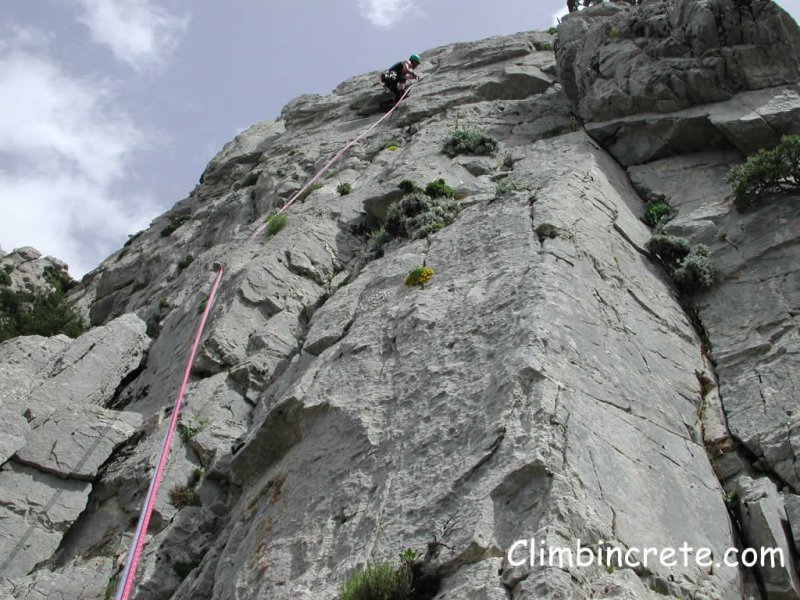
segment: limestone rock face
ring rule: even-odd
[[[797,116],[800,105],[797,83],[800,78],[800,35],[792,18],[773,2],[756,0],[747,2],[725,1],[666,0],[633,7],[620,2],[567,15],[559,31],[559,71],[564,89],[587,126],[587,131],[624,165],[639,164],[674,154],[734,146],[745,153],[776,144],[779,133],[800,133]]]
[[[0,253],[0,271],[4,272],[7,276],[0,275],[0,284],[12,291],[23,291],[33,293],[37,293],[44,290],[53,290],[52,285],[47,281],[49,273],[58,274],[68,277],[67,271],[68,265],[62,261],[52,256],[43,256],[39,251],[31,247],[23,247],[6,254]]]
[[[33,600],[61,592],[75,598],[106,598],[113,592],[165,433],[199,319],[218,268],[224,277],[199,345],[134,587],[137,600],[336,599],[342,582],[356,570],[409,549],[418,552],[417,584],[437,599],[617,598],[779,599],[800,597],[797,561],[800,532],[800,430],[797,421],[798,210],[795,196],[776,197],[746,214],[734,211],[726,177],[745,155],[796,131],[799,106],[797,26],[775,4],[758,0],[649,0],[637,7],[612,2],[565,17],[556,37],[535,31],[432,49],[423,55],[422,79],[390,120],[350,151],[289,209],[286,227],[272,236],[252,233],[346,144],[378,119],[383,98],[375,72],[346,80],[328,96],[303,95],[286,105],[278,119],[255,124],[211,160],[197,188],[86,277],[72,295],[96,326],[80,338],[19,338],[0,345],[0,451],[5,462],[0,470],[0,595]],[[453,222],[418,240],[394,239],[367,258],[367,244],[407,179],[422,186],[441,177],[453,190],[461,211]],[[717,274],[713,287],[693,295],[682,294],[646,248],[652,232],[642,219],[647,202],[669,202],[678,212],[664,232],[707,245]],[[599,557],[639,549],[679,549],[683,544],[721,558],[730,549],[773,547],[787,558],[782,566],[748,569],[693,561],[606,566]],[[441,147],[457,127],[484,132],[500,143],[495,155],[447,157]],[[538,550],[588,552],[591,565],[538,563]],[[404,284],[408,272],[425,264],[435,273],[422,287]]]
[[[130,440],[142,424],[141,414],[108,409],[125,378],[137,369],[149,344],[144,323],[132,313],[72,340],[63,335],[45,339],[37,336],[16,338],[0,344],[0,412],[3,416],[0,427],[3,466],[0,470],[0,570],[4,577],[23,577],[36,565],[51,558],[86,507],[94,481],[113,452]],[[59,576],[43,579],[36,577],[32,589],[48,588],[45,581],[57,581]],[[74,597],[93,597],[83,590]]]

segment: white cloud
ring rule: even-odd
[[[30,245],[68,262],[73,276],[79,276],[96,265],[125,239],[126,234],[146,223],[147,216],[157,213],[156,204],[145,196],[119,191],[129,176],[132,154],[150,139],[116,105],[113,86],[107,82],[73,77],[43,51],[30,49],[24,37],[0,46],[0,106],[9,107],[0,112],[0,211],[0,244],[7,251],[19,246]]]
[[[161,67],[177,45],[188,24],[188,17],[180,17],[172,14],[151,0],[75,0],[85,11],[78,19],[89,28],[92,40],[97,43],[107,45],[118,60],[125,62],[138,71]]]
[[[388,28],[401,20],[401,18],[410,16],[418,12],[418,9],[411,0],[358,0],[358,4],[362,17],[366,19],[374,25],[383,28]]]
[[[569,13],[569,9],[565,6],[560,10],[553,14],[553,18],[552,22],[553,26],[557,26],[562,18]]]

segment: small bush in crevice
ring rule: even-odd
[[[365,252],[365,256],[366,260],[374,260],[383,256],[383,246],[391,240],[392,236],[382,227],[373,231],[372,231],[368,240]]]
[[[701,244],[693,246],[686,238],[668,235],[654,235],[647,245],[648,251],[662,263],[682,293],[687,294],[693,294],[711,286],[714,280],[714,269],[709,256],[709,251],[707,247]]]
[[[459,208],[454,200],[447,198],[432,198],[423,193],[414,192],[405,196],[399,201],[392,204],[387,211],[386,221],[384,226],[386,231],[393,236],[400,236],[412,239],[420,239],[449,225],[458,216]]]
[[[709,252],[707,247],[703,245],[698,245],[693,248],[689,255],[679,261],[673,270],[672,276],[679,288],[687,293],[692,293],[710,287],[714,280],[714,269],[709,256]]]
[[[800,135],[786,135],[777,146],[769,150],[761,150],[752,156],[748,157],[744,165],[733,167],[728,177],[728,182],[733,186],[734,204],[739,211],[744,211],[754,206],[768,194],[786,191],[797,191],[800,187]]]
[[[129,246],[139,237],[144,233],[144,230],[140,230],[134,234],[132,234],[128,236],[128,240],[123,244],[124,249],[125,248]]]
[[[196,491],[192,487],[176,485],[169,492],[169,501],[177,510],[188,506],[201,506],[202,504]]]
[[[258,179],[261,174],[261,170],[254,170],[249,172],[242,182],[241,187],[247,187],[255,185],[257,183]]]
[[[344,182],[338,185],[336,189],[337,193],[342,196],[349,194],[352,190],[352,184]]]
[[[190,220],[190,215],[182,215],[171,217],[169,224],[160,230],[160,235],[163,237],[168,237],[175,231],[184,224]]]
[[[644,216],[645,222],[651,227],[658,230],[677,215],[677,209],[663,202],[655,202],[647,205]]]
[[[0,272],[0,285],[4,286],[8,286],[11,285],[12,281],[10,275],[7,271],[3,270],[1,271]]]
[[[278,233],[284,228],[288,221],[288,215],[284,212],[270,215],[264,220],[267,225],[266,232],[268,237],[272,237]]]
[[[647,248],[650,253],[658,257],[662,263],[668,266],[673,265],[678,261],[688,256],[692,249],[691,243],[685,238],[669,235],[658,234],[651,237],[647,244]]]
[[[418,286],[422,286],[429,281],[434,274],[433,270],[429,267],[425,266],[419,266],[410,271],[405,279],[405,284],[410,287]]]
[[[180,272],[182,271],[192,264],[194,258],[191,254],[185,255],[185,257],[178,261],[177,266]]]
[[[492,155],[497,151],[498,143],[495,139],[485,134],[471,130],[458,128],[448,137],[443,146],[442,150],[447,156],[454,157],[460,155]]]

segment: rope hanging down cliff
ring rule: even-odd
[[[183,379],[173,407],[172,414],[167,431],[141,512],[115,597],[115,600],[128,600],[134,580],[136,570],[143,546],[145,537],[163,472],[165,468],[170,445],[175,429],[191,371],[210,310],[220,286],[225,265],[220,265],[199,323],[184,373]],[[408,87],[390,110],[364,132],[349,143],[340,151],[309,181],[284,204],[277,214],[285,212],[295,201],[354,145],[364,138],[390,116],[410,92]],[[250,236],[251,241],[266,228],[268,224],[264,223]]]

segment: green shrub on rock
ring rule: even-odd
[[[728,182],[733,186],[734,204],[739,211],[744,211],[754,206],[768,194],[792,190],[800,190],[800,136],[788,135],[783,137],[778,146],[769,150],[764,149],[749,157],[744,165],[733,167],[728,177]]]
[[[13,292],[7,288],[0,288],[0,342],[20,335],[34,335],[49,336],[64,334],[70,337],[77,337],[85,331],[85,324],[82,318],[72,307],[67,300],[62,289],[34,294],[23,291]]]
[[[703,245],[698,245],[693,248],[689,255],[679,261],[672,272],[672,276],[679,288],[686,293],[692,293],[710,287],[714,280],[714,269],[709,257],[709,252],[707,247]]]
[[[415,192],[405,196],[399,201],[391,205],[387,212],[385,229],[390,235],[415,239],[420,239],[450,224],[457,217],[459,210],[458,204],[454,200],[447,198],[432,198],[423,193]]]
[[[454,157],[460,155],[492,155],[497,151],[498,143],[495,139],[485,134],[479,132],[466,129],[456,129],[445,142],[442,150],[447,156]]]
[[[647,205],[644,216],[645,220],[650,227],[657,229],[673,219],[677,213],[677,209],[663,202],[655,202]]]
[[[352,190],[352,184],[345,182],[338,184],[336,190],[338,194],[342,196],[349,194]]]
[[[669,235],[654,235],[647,244],[648,251],[662,263],[681,291],[686,294],[693,294],[711,286],[714,280],[714,269],[709,256],[709,250],[705,245],[699,244],[694,246],[685,238]]]
[[[406,194],[409,194],[416,191],[421,191],[421,189],[413,180],[405,179],[398,184],[398,188]]]
[[[685,238],[669,235],[658,234],[651,237],[647,244],[648,251],[659,258],[665,265],[674,265],[680,260],[688,256],[691,251],[692,247],[689,241]]]
[[[429,281],[434,274],[433,270],[429,267],[425,266],[419,266],[411,270],[405,278],[404,282],[408,287],[422,286]]]
[[[190,215],[186,214],[182,215],[171,217],[169,224],[163,228],[160,232],[161,237],[168,237],[176,230],[184,224],[190,220]]]
[[[409,600],[412,596],[413,592],[410,573],[404,564],[397,568],[388,562],[382,562],[370,566],[351,575],[342,586],[339,593],[339,600]]]
[[[431,198],[453,198],[455,193],[454,189],[446,184],[443,179],[438,179],[428,183],[425,189],[425,194]]]

